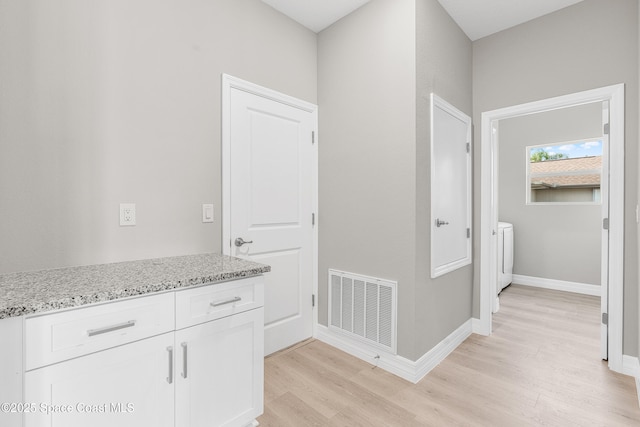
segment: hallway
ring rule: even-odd
[[[308,341],[265,359],[265,414],[258,419],[261,426],[440,426],[446,425],[491,426],[537,425],[570,426],[602,425],[611,426],[640,425],[640,412],[633,378],[611,372],[603,361],[599,360],[599,298],[556,291],[513,285],[502,291],[500,311],[494,317],[494,334],[490,337],[472,335],[443,362],[415,385],[318,341]]]

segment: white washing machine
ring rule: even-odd
[[[500,222],[498,224],[498,282],[496,287],[497,295],[507,286],[513,281],[514,239],[513,227],[512,223]]]

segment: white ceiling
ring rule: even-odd
[[[528,21],[580,2],[581,0],[438,0],[471,40],[476,40],[489,35]]]
[[[317,33],[321,31],[332,24],[370,1],[371,0],[261,0],[264,2],[308,28]]]
[[[517,25],[579,2],[583,0],[438,0],[472,41]],[[317,33],[370,1],[371,0],[261,0],[308,28]]]

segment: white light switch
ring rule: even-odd
[[[205,223],[209,223],[214,222],[214,208],[213,204],[203,204],[202,207],[202,222]]]
[[[136,211],[135,204],[129,203],[120,204],[120,226],[136,226]]]

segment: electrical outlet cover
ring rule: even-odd
[[[121,203],[120,206],[120,226],[136,226],[136,209],[135,204],[129,203]]]

